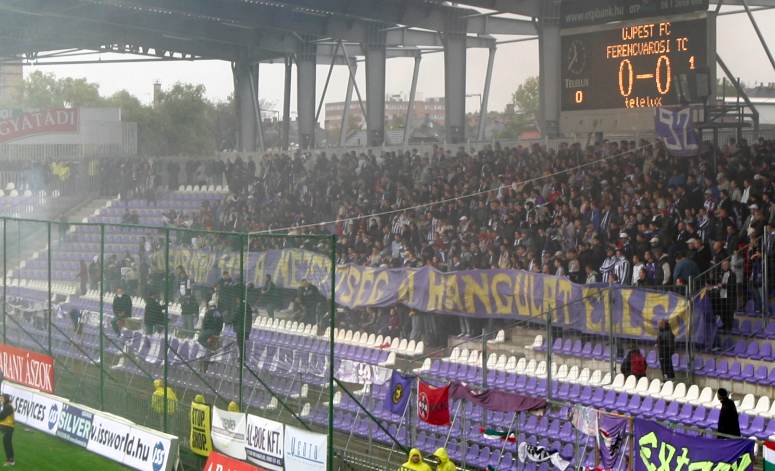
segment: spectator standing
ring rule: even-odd
[[[675,350],[675,338],[667,320],[664,319],[659,321],[657,340],[657,348],[663,380],[671,380],[675,377],[672,362],[672,356]]]
[[[111,321],[111,325],[116,335],[120,335],[120,331],[125,325],[126,319],[131,318],[133,307],[131,297],[124,292],[123,288],[117,288],[112,304],[113,314],[113,318]]]
[[[437,458],[440,461],[435,471],[456,471],[457,469],[455,464],[449,457],[446,448],[439,448],[434,452],[433,456]]]
[[[721,319],[722,330],[726,332],[731,331],[733,324],[734,315],[737,305],[737,281],[735,273],[731,270],[730,259],[724,259],[721,263],[721,271],[716,289],[718,298],[716,305],[718,306],[717,314]]]
[[[409,452],[407,461],[397,470],[400,471],[432,471],[431,467],[423,461],[421,453],[419,449],[413,448]]]
[[[145,333],[148,335],[161,332],[165,323],[165,318],[163,308],[159,302],[155,294],[151,294],[145,298],[145,312],[144,321]]]
[[[719,388],[716,395],[721,403],[721,408],[718,421],[717,433],[725,435],[739,437],[741,436],[738,413],[734,402],[730,399],[728,391],[723,388]],[[729,438],[727,437],[718,437],[721,438]]]
[[[646,360],[639,348],[633,348],[628,352],[623,361],[620,370],[622,374],[626,376],[633,375],[639,379],[646,376],[647,368]]]
[[[185,335],[189,337],[193,335],[195,325],[199,315],[199,305],[192,294],[187,294],[183,299],[181,306],[181,315],[183,322],[183,327],[185,331]]]
[[[6,458],[4,466],[15,466],[15,459],[13,445],[13,434],[15,426],[15,414],[10,395],[6,394],[2,394],[0,397],[2,401],[0,411],[0,431],[2,431],[3,439],[3,445]]]
[[[275,310],[277,309],[278,299],[278,294],[276,286],[273,281],[270,274],[266,274],[263,287],[261,289],[261,299],[267,312],[267,315],[272,319],[274,319]]]

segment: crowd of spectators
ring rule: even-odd
[[[731,315],[750,297],[757,311],[762,309],[761,291],[749,288],[762,285],[763,260],[768,260],[772,250],[762,242],[775,223],[775,188],[771,170],[775,157],[775,141],[759,140],[752,144],[733,141],[714,152],[709,147],[697,158],[670,157],[662,146],[648,141],[603,142],[595,145],[563,144],[552,151],[540,145],[505,147],[496,145],[477,151],[433,149],[429,151],[352,151],[341,154],[269,153],[257,162],[239,157],[223,160],[160,164],[131,164],[131,182],[152,182],[153,169],[159,169],[157,180],[174,189],[180,184],[226,184],[231,192],[221,202],[206,202],[196,211],[172,211],[164,216],[167,226],[236,231],[272,231],[306,234],[334,233],[338,235],[338,262],[391,267],[431,266],[444,271],[497,268],[515,269],[566,277],[577,283],[608,283],[616,285],[676,289],[693,278],[712,288],[724,328],[731,328]],[[437,329],[430,315],[396,309],[353,313],[353,324],[374,326],[376,330],[428,340]],[[289,240],[251,239],[253,249],[288,246]],[[185,241],[204,247],[227,243],[223,239],[195,237]],[[477,325],[462,320],[456,332],[468,336],[480,332]],[[136,195],[158,184],[131,184]],[[725,260],[727,264],[709,274],[703,272]],[[301,244],[304,248],[315,250],[313,243]]]

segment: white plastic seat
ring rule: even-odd
[[[475,350],[472,350],[469,355],[469,357],[467,363],[470,365],[481,365],[481,353]]]
[[[508,357],[504,354],[500,354],[502,355],[499,355],[495,364],[495,369],[500,371],[504,371],[508,360]]]
[[[637,378],[633,375],[629,375],[626,379],[624,384],[620,389],[613,388],[619,391],[630,393],[634,392],[638,382]]]
[[[669,399],[673,396],[674,385],[672,381],[669,380],[664,382],[661,389],[659,393],[659,397],[663,399]]]
[[[527,365],[527,361],[525,357],[521,357],[517,362],[514,369],[517,375],[518,374],[524,374],[526,370]]]
[[[770,408],[767,413],[763,414],[759,414],[767,418],[771,418],[769,419],[775,418],[775,401],[772,401],[771,407]]]
[[[351,343],[355,345],[359,345],[360,343],[360,339],[361,335],[360,332],[354,332],[352,337],[351,339]]]
[[[608,385],[604,385],[603,388],[607,390],[613,389],[617,391],[621,390],[624,386],[625,382],[625,376],[619,372],[614,378],[612,383]]]
[[[752,411],[755,407],[756,402],[755,398],[753,394],[746,394],[740,404],[738,408],[738,412],[743,412]]]
[[[386,367],[390,367],[395,366],[396,360],[396,353],[394,352],[390,352],[388,356],[388,359],[380,364],[380,366]]]
[[[754,414],[761,415],[765,414],[769,411],[770,407],[770,400],[768,396],[761,396],[757,402],[754,410]]]
[[[704,387],[701,391],[698,398],[693,401],[689,401],[690,404],[697,406],[701,405],[704,406],[706,405],[709,406],[713,400],[714,396],[712,389],[709,387]]]
[[[568,375],[568,367],[566,364],[562,364],[558,369],[556,376],[552,377],[558,381],[565,381]]]
[[[524,370],[524,374],[528,376],[534,376],[536,371],[537,365],[537,363],[535,359],[531,359],[527,364]]]
[[[699,398],[699,393],[700,391],[697,385],[692,384],[688,389],[686,395],[682,398],[677,398],[678,402],[685,403],[691,403]]]
[[[600,386],[604,386],[613,384],[612,383],[612,376],[610,372],[606,372],[600,381]]]
[[[487,367],[490,371],[496,368],[497,360],[498,360],[497,355],[498,357],[497,353],[490,353],[487,359]]]
[[[470,353],[470,351],[466,348],[464,348],[459,351],[458,362],[461,363],[466,363],[468,360]]]
[[[590,372],[589,368],[585,368],[581,369],[577,376],[573,373],[578,370],[578,366],[573,366],[570,370],[566,381],[579,384],[583,386],[587,385],[589,381],[590,377]]]
[[[504,343],[505,341],[505,331],[503,330],[499,330],[496,334],[495,338],[488,340],[489,345],[490,344],[497,344]]]
[[[367,337],[365,344],[367,346],[374,346],[376,343],[376,335],[373,333]]]
[[[406,341],[405,339],[399,340],[399,338],[398,337],[391,339],[391,343],[389,349],[392,352],[398,351],[400,347],[400,342],[403,341],[401,340]]]
[[[662,384],[661,380],[659,378],[655,378],[650,382],[649,387],[646,394],[654,398],[658,398],[661,390]]]
[[[588,385],[593,386],[599,386],[601,382],[602,378],[602,374],[601,370],[600,370],[595,369],[591,374],[588,381]]]
[[[414,352],[414,356],[417,357],[424,355],[425,352],[424,341],[420,341],[416,344]]]
[[[503,369],[508,372],[512,371],[516,368],[517,362],[517,360],[515,356],[509,356],[507,361],[506,364]]]
[[[408,344],[408,343],[407,339],[403,338],[402,338],[399,343],[397,349],[395,350],[397,353],[401,353],[406,352]]]
[[[414,370],[415,373],[418,374],[431,370],[432,362],[430,358],[425,358],[422,365]]]
[[[649,381],[647,377],[640,377],[642,378],[638,379],[637,384],[633,392],[634,394],[641,395],[641,396],[645,395],[648,390],[649,386]]]
[[[354,332],[351,330],[347,330],[345,334],[344,341],[344,343],[348,344],[352,344],[353,342]]]
[[[450,356],[449,357],[449,362],[456,363],[460,355],[461,351],[458,347],[454,347],[451,352]]]
[[[413,356],[414,355],[414,351],[416,347],[416,341],[412,339],[411,341],[410,339],[402,353],[405,355],[409,356]]]
[[[380,347],[385,344],[384,343],[385,341],[383,335],[379,334],[381,335],[376,336],[375,340],[370,344],[373,346]]]
[[[547,369],[546,362],[542,361],[537,365],[534,376],[538,378],[546,378],[547,374]]]
[[[686,396],[687,392],[686,383],[677,383],[674,388],[673,393],[669,399],[675,401],[681,402],[684,397]]]
[[[524,347],[527,349],[533,350],[538,349],[542,346],[543,342],[543,336],[539,334],[535,338],[532,344]]]

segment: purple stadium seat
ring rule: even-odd
[[[583,347],[582,340],[578,339],[573,342],[571,353],[574,356],[581,356],[582,351]]]
[[[563,400],[567,400],[569,396],[568,395],[570,387],[569,383],[562,382],[559,386],[557,393],[558,398]]]
[[[646,356],[647,366],[651,368],[658,368],[659,364],[656,351],[654,350],[650,350],[647,354]]]
[[[581,356],[585,358],[590,358],[594,355],[592,354],[593,348],[593,346],[591,342],[586,342],[583,346],[581,353]]]
[[[775,435],[775,419],[770,419],[766,428],[764,432],[763,433],[764,436],[769,437]]]
[[[733,356],[742,357],[744,357],[747,351],[747,344],[745,340],[739,339],[735,344],[732,353]]]
[[[627,410],[628,402],[628,394],[624,392],[618,393],[618,395],[613,405],[613,409],[623,412]]]
[[[773,353],[772,346],[771,342],[768,341],[761,344],[759,353],[761,359],[767,361],[771,361],[775,360],[775,357],[773,357]]]
[[[756,359],[760,359],[759,349],[759,345],[757,341],[753,341],[748,344],[745,354],[743,356],[747,358]]]
[[[716,427],[718,424],[720,409],[716,408],[711,408],[710,411],[704,421],[699,425],[703,428]]]
[[[729,372],[729,365],[727,359],[722,359],[716,362],[716,372],[715,376],[720,378],[724,378],[728,376]]]
[[[697,406],[694,410],[692,414],[691,421],[692,424],[697,425],[703,422],[705,419],[707,411],[704,406]]]
[[[746,382],[755,383],[756,381],[754,370],[754,366],[752,364],[748,364],[742,369],[741,379]]]
[[[765,429],[765,418],[761,416],[754,416],[747,431],[743,432],[745,436],[755,436],[761,439],[767,439],[769,436],[763,436]]]
[[[602,360],[604,359],[603,350],[602,344],[598,343],[595,343],[593,349],[592,353],[592,357],[598,360]],[[775,332],[773,332],[773,336],[775,337]]]
[[[640,411],[641,401],[640,396],[636,395],[632,395],[628,403],[624,409],[620,409],[624,412],[630,413],[636,415]]]
[[[752,333],[751,324],[751,320],[743,320],[738,323],[736,319],[736,320],[733,330],[737,331],[741,335],[748,336]]]
[[[734,361],[731,366],[727,375],[730,379],[738,381],[742,380],[742,367],[740,361]]]
[[[681,408],[678,416],[678,420],[686,424],[691,424],[693,420],[693,408],[691,404],[685,403]]]
[[[666,411],[662,414],[661,418],[672,421],[678,419],[679,415],[679,408],[680,404],[675,400],[668,405]]]

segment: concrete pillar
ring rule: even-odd
[[[367,114],[366,118],[367,128],[367,146],[374,147],[384,145],[385,124],[386,66],[385,31],[375,31],[368,34],[364,45],[366,66],[366,92]]]
[[[253,78],[252,69],[252,64],[245,61],[238,61],[233,69],[235,85],[235,102],[237,106],[238,130],[238,150],[241,152],[255,152],[257,148],[256,146],[257,130],[257,122],[254,104],[254,87],[251,81]]]
[[[543,134],[548,137],[557,137],[559,133],[561,81],[561,41],[559,20],[560,12],[560,0],[548,0],[541,3],[542,17],[539,26],[539,64],[540,94],[540,120]]]
[[[463,25],[450,25],[444,37],[445,107],[445,114],[447,143],[455,144],[465,142],[466,117],[465,112],[466,78],[466,37],[464,33]]]
[[[315,116],[316,94],[316,47],[314,43],[305,43],[300,51],[297,55],[297,114],[299,145],[302,149],[314,148],[315,144],[315,131],[316,127]]]
[[[289,146],[290,122],[291,91],[292,73],[292,68],[293,62],[291,57],[285,57],[285,66],[283,108],[281,141],[283,150],[288,150]]]
[[[357,63],[351,63],[347,66],[350,68],[345,100],[344,108],[341,121],[339,139],[339,146],[344,147],[346,140],[347,134],[349,131],[349,114],[352,101],[352,96],[355,83],[354,79],[357,67]]]

